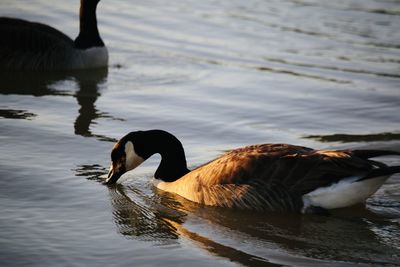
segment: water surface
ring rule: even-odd
[[[400,264],[400,175],[395,175],[363,206],[334,211],[330,217],[292,214],[261,214],[199,206],[173,195],[160,192],[153,188],[150,181],[160,159],[156,155],[133,172],[126,175],[127,180],[121,185],[108,187],[99,184],[99,177],[107,172],[113,142],[130,131],[159,128],[174,133],[184,145],[191,169],[229,149],[249,144],[280,142],[322,148],[372,148],[400,150],[400,3],[394,0],[308,1],[168,1],[103,1],[98,6],[99,30],[110,51],[110,65],[108,69],[62,73],[0,73],[0,80],[0,178],[0,262],[2,266],[152,266],[162,264],[166,266],[361,266],[394,266]],[[78,1],[6,1],[0,1],[0,15],[39,21],[53,26],[74,38],[78,28]],[[400,158],[386,157],[385,163],[399,165]]]

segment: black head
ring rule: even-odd
[[[175,181],[190,171],[187,168],[184,150],[180,141],[174,136],[166,131],[158,130],[149,130],[147,131],[138,131],[129,133],[116,143],[112,149],[111,158],[112,162],[106,183],[107,184],[115,183],[124,173],[135,168],[154,154],[157,153],[161,154],[161,162],[154,176],[154,178],[170,182]]]
[[[135,149],[134,143],[136,138],[135,137],[138,132],[131,132],[116,143],[113,148],[111,154],[111,161],[112,161],[106,182],[106,184],[110,184],[115,183],[126,171],[132,170],[138,166],[150,156],[144,157],[146,156],[139,155]]]

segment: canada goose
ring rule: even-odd
[[[97,4],[100,0],[81,0],[80,7],[80,33],[74,41],[63,33],[47,25],[15,18],[0,17],[0,50],[0,70],[65,70],[82,69],[100,67],[105,67],[108,63],[108,52],[99,34],[97,26],[96,11]]]
[[[374,161],[368,158],[386,155],[400,155],[398,152],[379,150],[316,150],[306,147],[284,144],[265,144],[253,145],[233,150],[191,171],[187,167],[184,150],[180,141],[170,133],[160,130],[130,132],[115,144],[111,153],[112,163],[105,184],[113,184],[126,172],[135,168],[155,153],[159,153],[161,157],[161,162],[154,175],[156,187],[162,190],[177,194],[189,200],[206,205],[270,211],[299,211],[306,213],[350,206],[364,201],[375,192],[392,174],[400,172],[400,166],[390,167],[380,162]]]

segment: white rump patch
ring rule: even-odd
[[[125,148],[126,160],[125,165],[126,171],[132,170],[133,169],[140,165],[140,164],[144,162],[144,159],[136,154],[133,143],[130,141],[129,141],[125,144]]]
[[[339,182],[326,187],[319,188],[302,196],[304,204],[303,210],[310,206],[323,207],[321,208],[329,209],[342,208],[364,202],[369,197],[377,191],[389,176],[384,176],[358,181],[361,177],[352,176],[341,180]]]

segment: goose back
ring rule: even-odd
[[[175,182],[169,183],[162,182],[157,185],[160,189],[178,194],[190,200],[208,205],[216,206],[275,211],[288,210],[299,211],[303,205],[302,196],[319,188],[331,185],[347,177],[356,176],[364,176],[374,168],[374,162],[356,156],[349,150],[335,151],[319,151],[304,147],[284,144],[264,144],[250,146],[233,150],[210,162],[195,169]]]
[[[68,53],[73,49],[74,45],[73,40],[63,33],[45,24],[27,21],[23,19],[0,17],[0,32],[2,36],[0,39],[0,69],[7,69],[27,70],[31,69],[40,70],[57,68],[57,62],[68,62]]]

